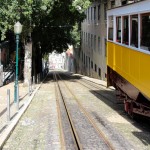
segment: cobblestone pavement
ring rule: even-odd
[[[106,100],[102,97],[101,98],[91,90],[88,89],[79,84],[76,83],[76,86],[74,86],[74,82],[66,82],[69,83],[69,88],[73,87],[75,87],[71,89],[76,93],[76,97],[79,99],[82,104],[91,115],[96,122],[100,129],[101,128],[105,133],[107,137],[108,134],[108,137],[111,136],[112,132],[116,133],[116,137],[112,137],[112,140],[116,138],[118,136],[122,135],[122,138],[118,139],[120,140],[125,138],[134,146],[136,150],[150,150],[150,131],[148,126],[147,125],[143,127],[140,125],[140,121],[133,120],[129,118],[130,117],[126,115],[123,110],[124,109],[122,105],[113,103]],[[100,84],[103,83],[99,80],[94,79],[93,81]],[[85,93],[89,93],[89,95],[84,95]],[[81,77],[83,78],[90,79],[87,77]],[[126,148],[130,145],[127,145],[127,147]],[[126,144],[125,141],[124,144]]]
[[[18,111],[17,103],[14,103],[14,82],[12,82],[4,86],[0,87],[0,150],[3,144],[6,140],[16,125],[19,119],[25,110],[27,108],[28,104],[34,95],[36,91],[39,84],[33,85],[35,86],[30,87],[30,95],[29,92],[29,87],[24,85],[23,83],[19,81],[18,86],[19,84],[19,109]],[[7,101],[8,97],[7,92],[7,90],[10,90],[10,115],[8,118]],[[9,117],[9,121],[8,119]]]
[[[56,150],[61,149],[60,146],[59,125],[57,119],[58,118],[57,113],[54,84],[53,83],[45,82],[41,87],[39,91],[37,92],[30,105],[28,109],[23,116],[19,122],[16,128],[11,136],[3,148],[5,150],[31,150],[35,149],[40,150]]]
[[[3,148],[3,150],[58,150],[62,149],[61,145],[60,136],[60,131],[59,127],[57,109],[56,102],[54,85],[52,81],[48,81],[43,83],[41,87],[36,94],[27,110],[22,117],[19,122],[15,129],[6,143]],[[69,85],[77,93],[76,95],[80,100],[81,102],[91,115],[97,122],[97,126],[105,130],[109,130],[104,133],[109,134],[109,132],[113,127],[114,132],[119,133],[129,141],[131,142],[131,144],[137,148],[137,150],[150,150],[150,132],[147,128],[143,127],[138,123],[128,118],[124,113],[120,105],[113,104],[100,98],[90,90],[80,85],[75,82],[70,82]],[[81,92],[86,91],[90,93],[88,98]],[[93,81],[100,82],[100,80],[94,79]],[[85,78],[89,79],[88,77]]]
[[[82,109],[78,106],[78,104],[74,96],[71,94],[66,86],[65,87],[63,82],[59,82],[60,88],[61,86],[62,91],[61,91],[63,96],[65,100],[65,104],[68,110],[71,117],[71,121],[73,122],[75,131],[80,142],[80,145],[82,145],[82,149],[87,150],[93,150],[91,149],[98,150],[107,150],[111,148],[106,144],[106,143],[102,137],[101,138],[99,134],[90,122],[89,120]]]
[[[0,87],[0,135],[1,137],[1,133],[7,128],[7,126],[10,122],[7,121],[7,91],[9,88],[10,92],[10,116],[11,120],[12,120],[14,116],[15,116],[17,112],[17,108],[15,103],[14,102],[14,82],[12,82],[7,85]],[[28,99],[28,87],[23,85],[23,83],[19,82],[19,94],[20,104],[19,105],[20,109],[23,105],[26,99]]]

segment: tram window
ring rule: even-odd
[[[116,27],[117,37],[116,42],[122,43],[121,42],[121,17],[117,17],[116,19],[116,23],[117,29]]]
[[[130,30],[131,34],[131,46],[139,48],[138,47],[138,15],[132,15],[131,18],[131,32]]]
[[[108,34],[108,38],[109,40],[113,40],[113,16],[109,16],[108,20],[109,18],[109,23]]]
[[[128,31],[128,16],[124,16],[123,19],[123,32],[122,32],[123,34],[122,38],[123,36],[123,44],[124,44],[128,45],[129,41],[127,40],[129,40]]]
[[[141,17],[141,48],[145,50],[149,50],[150,52],[150,13],[146,13],[148,14],[142,14]]]

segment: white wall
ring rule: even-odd
[[[49,56],[49,68],[52,69],[64,69],[64,64],[65,54],[63,53],[59,54],[54,51],[55,52],[50,53]]]

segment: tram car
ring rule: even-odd
[[[150,117],[150,0],[142,1],[115,8],[107,11],[107,86],[114,86],[116,89],[117,98],[124,103],[124,107],[126,112],[132,116],[135,114],[138,114]]]

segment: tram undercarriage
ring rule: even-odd
[[[124,103],[124,108],[125,112],[127,112],[132,118],[134,115],[135,114],[139,114],[145,116],[150,117],[150,101],[136,88],[130,83],[122,77],[116,72],[114,71],[109,67],[107,67],[107,86],[114,86],[116,89],[116,94],[117,102],[120,103]]]

